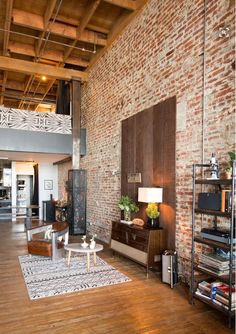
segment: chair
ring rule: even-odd
[[[39,255],[44,256],[50,257],[53,261],[61,258],[65,254],[64,245],[68,244],[69,232],[69,227],[67,222],[56,222],[49,224],[40,226],[33,228],[27,230],[27,238],[28,250],[29,254]]]

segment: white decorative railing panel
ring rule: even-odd
[[[65,115],[61,115],[53,113],[41,112],[28,111],[16,109],[9,108],[5,108],[0,105],[0,128],[4,128],[21,130],[36,131],[53,133],[68,134],[72,134],[71,123],[71,116]]]

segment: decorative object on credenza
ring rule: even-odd
[[[144,219],[136,218],[132,220],[132,224],[139,226],[144,226],[145,222],[142,220]]]
[[[226,179],[231,179],[232,177],[232,171],[233,165],[233,161],[236,160],[236,153],[233,151],[232,151],[228,152],[228,153],[230,160],[228,162],[227,166],[225,170],[225,175]]]
[[[90,249],[94,249],[96,245],[95,239],[97,236],[97,234],[93,234],[90,240]]]
[[[127,221],[131,221],[131,213],[136,212],[140,211],[139,210],[138,206],[136,204],[133,199],[126,195],[127,196],[122,196],[118,204],[119,208],[123,211],[124,211],[124,220]]]
[[[146,187],[142,188],[138,188],[138,201],[141,202],[148,203],[148,206],[145,211],[148,217],[148,220],[147,225],[150,227],[158,228],[159,226],[159,217],[160,213],[158,210],[158,204],[156,203],[161,203],[162,201],[163,194],[163,190],[162,188],[152,187]]]
[[[80,245],[84,248],[87,248],[89,244],[86,242],[86,235],[85,235],[81,238],[83,241],[84,242]]]
[[[210,163],[210,175],[211,173],[210,179],[218,179],[218,163],[217,161],[214,153],[212,153],[212,155]]]

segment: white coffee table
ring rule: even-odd
[[[103,250],[103,246],[100,244],[96,244],[95,248],[91,249],[90,250],[89,245],[87,248],[83,248],[81,245],[81,243],[72,243],[64,246],[64,248],[67,252],[68,250],[68,255],[67,262],[69,267],[70,264],[71,252],[74,252],[87,254],[87,270],[89,273],[90,269],[90,254],[93,253],[94,257],[93,256],[94,261],[94,265],[96,265],[96,252]]]

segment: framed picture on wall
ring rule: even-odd
[[[53,190],[53,180],[44,180],[44,189],[47,190]]]

